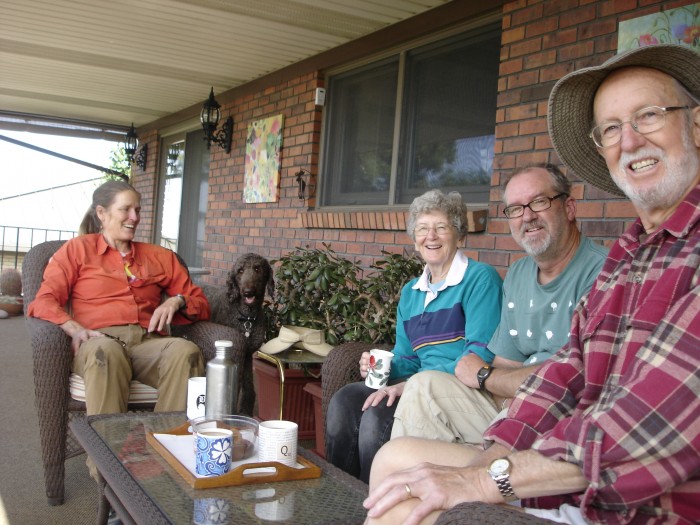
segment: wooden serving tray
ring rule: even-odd
[[[292,468],[278,462],[259,462],[243,464],[220,476],[206,477],[197,477],[185,466],[156,438],[154,434],[188,435],[190,424],[186,423],[180,426],[163,432],[146,432],[146,438],[147,442],[185,479],[190,486],[196,489],[213,488],[251,484],[320,478],[322,469],[302,456],[297,456],[297,461],[304,468]],[[260,468],[274,468],[276,472],[248,472]]]

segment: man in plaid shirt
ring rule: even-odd
[[[700,56],[688,47],[660,44],[617,55],[600,66],[579,70],[560,79],[549,98],[549,130],[555,150],[568,169],[596,187],[630,199],[640,217],[614,244],[594,286],[574,312],[569,343],[522,384],[506,418],[495,422],[485,433],[484,451],[454,444],[408,438],[393,440],[380,450],[373,465],[368,500],[368,523],[433,523],[443,510],[464,502],[502,503],[519,499],[525,512],[565,523],[651,524],[659,523],[692,524],[700,521],[700,320]],[[493,505],[493,517],[507,524],[518,510]],[[458,510],[468,515],[469,504]]]

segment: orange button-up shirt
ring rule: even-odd
[[[173,324],[187,324],[195,320],[208,320],[210,315],[209,304],[201,289],[192,283],[186,269],[181,265],[173,252],[153,244],[132,242],[132,251],[124,256],[107,244],[100,233],[80,236],[68,241],[56,252],[47,265],[41,286],[34,301],[29,305],[28,316],[44,319],[59,325],[73,319],[88,329],[98,329],[109,326],[138,324],[147,329],[154,310],[162,303],[162,292],[172,297],[180,293],[186,297],[186,309],[182,310],[190,319],[178,312],[173,319]],[[70,300],[70,313],[64,308]]]

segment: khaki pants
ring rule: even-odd
[[[82,344],[73,361],[73,371],[84,378],[87,415],[127,412],[129,386],[132,379],[153,387],[159,390],[155,411],[184,411],[186,407],[187,381],[189,377],[204,375],[204,364],[200,350],[195,344],[185,339],[148,334],[139,324],[103,328],[100,331],[115,337],[120,341],[105,337],[92,338]]]
[[[483,444],[482,434],[495,418],[500,417],[499,408],[489,393],[470,388],[462,383],[452,374],[436,371],[424,371],[416,374],[409,379],[400,398],[395,414],[391,437],[410,436],[456,443]]]

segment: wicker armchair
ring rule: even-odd
[[[393,345],[366,343],[362,342],[353,342],[342,344],[332,349],[324,360],[321,373],[322,385],[322,408],[324,431],[324,437],[326,432],[326,419],[328,406],[333,395],[341,388],[347,384],[358,381],[362,379],[359,372],[359,360],[362,353],[373,348],[391,350]]]
[[[69,337],[55,324],[35,318],[26,318],[33,354],[33,372],[35,387],[35,404],[38,415],[46,491],[49,505],[61,505],[64,499],[65,460],[84,452],[69,430],[68,423],[70,419],[85,412],[85,404],[71,398],[69,392],[69,377],[71,372],[72,354]],[[22,277],[25,309],[35,297],[41,283],[45,267],[53,254],[66,241],[48,241],[34,247],[26,254],[22,268]],[[185,337],[198,345],[207,361],[215,354],[214,340],[234,338],[233,328],[206,321],[201,321],[189,325],[173,326],[173,335]],[[153,410],[153,405],[129,405],[129,410]],[[234,352],[234,359],[242,370],[243,352]]]

